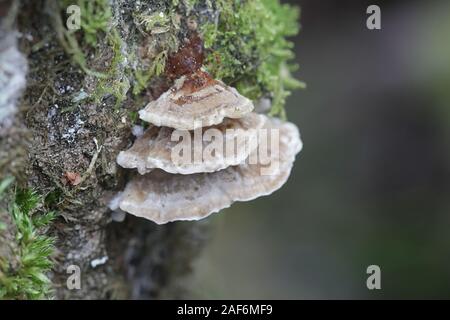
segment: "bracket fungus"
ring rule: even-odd
[[[203,127],[219,124],[226,118],[240,118],[252,111],[254,107],[252,102],[247,98],[239,94],[236,89],[226,85],[221,81],[212,79],[206,72],[199,70],[194,73],[189,75],[184,75],[177,79],[172,87],[164,93],[156,100],[149,103],[144,109],[139,111],[140,118],[157,126],[164,126],[182,130],[192,130]]]
[[[182,220],[197,220],[228,207],[235,201],[248,201],[264,195],[268,195],[280,188],[288,179],[296,155],[302,148],[299,131],[294,124],[253,112],[254,108],[252,101],[242,95],[235,89],[212,77],[200,68],[204,57],[201,39],[193,34],[179,51],[170,57],[166,72],[168,77],[174,81],[174,85],[157,99],[151,102],[143,109],[139,111],[140,119],[150,123],[149,128],[138,138],[130,149],[120,152],[116,160],[121,167],[138,170],[139,175],[133,177],[126,187],[110,203],[111,210],[121,210],[153,221],[158,224]]]
[[[159,127],[152,125],[138,138],[130,149],[119,153],[117,160],[118,164],[125,168],[136,168],[140,174],[148,173],[153,169],[158,168],[170,173],[188,174],[217,171],[233,165],[237,165],[245,161],[253,150],[257,147],[257,130],[261,128],[264,122],[263,117],[255,113],[251,113],[239,119],[225,119],[221,124],[197,129],[192,131],[178,130],[167,127]]]
[[[237,165],[231,165],[224,169],[213,172],[205,172],[190,174],[174,174],[166,172],[160,167],[150,172],[136,177],[129,182],[125,189],[116,200],[120,209],[137,216],[151,220],[158,224],[181,220],[199,220],[230,206],[234,201],[249,201],[264,195],[268,195],[280,188],[288,179],[296,155],[303,147],[297,127],[293,124],[263,115],[257,116],[263,120],[263,124],[258,130],[257,146],[244,161]],[[145,150],[151,150],[145,144],[147,132],[150,138],[159,135],[158,127],[151,127],[138,143]],[[126,166],[122,155],[119,164]],[[267,132],[278,132],[269,138]],[[141,154],[138,158],[145,161],[145,156]],[[225,121],[239,121],[231,118]],[[275,140],[278,144],[268,140]],[[137,149],[136,145],[131,148]]]
[[[266,119],[264,129],[279,129],[280,143],[278,152],[268,149],[270,164],[261,164],[261,156],[253,165],[247,160],[242,164],[211,173],[200,173],[188,175],[170,174],[161,170],[155,170],[150,173],[136,177],[129,183],[120,197],[118,204],[121,209],[134,215],[146,218],[160,224],[180,220],[199,220],[230,206],[234,201],[249,201],[261,196],[268,195],[278,189],[287,181],[296,155],[301,150],[302,145],[297,127],[291,123],[284,122],[264,116]],[[252,154],[258,153],[256,148]],[[266,173],[263,169],[267,169]]]

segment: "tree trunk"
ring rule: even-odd
[[[189,273],[192,261],[201,250],[209,231],[208,221],[173,223],[160,227],[149,221],[109,210],[109,203],[135,172],[120,168],[115,161],[118,153],[132,145],[133,135],[147,125],[138,119],[137,112],[168,89],[175,79],[202,65],[213,78],[222,80],[253,101],[258,112],[268,112],[272,116],[285,117],[284,103],[291,90],[305,86],[290,75],[290,70],[294,70],[292,44],[284,38],[298,33],[298,8],[280,4],[278,0],[229,1],[225,0],[9,0],[0,2],[0,190],[0,297],[27,298],[42,298],[48,295],[47,284],[51,284],[55,298],[78,298],[82,299],[184,297],[186,293],[180,278]],[[55,251],[51,254],[51,240],[48,236],[55,237]],[[77,289],[77,275],[81,276],[81,287]],[[14,187],[10,189],[11,177],[15,178]],[[54,263],[53,267],[48,263],[50,255]],[[50,270],[50,281],[44,276]]]
[[[8,124],[1,127],[2,178],[11,175],[17,177],[17,185],[37,190],[45,199],[45,206],[57,212],[57,217],[49,232],[56,237],[56,252],[53,256],[55,264],[50,277],[56,298],[88,299],[182,297],[185,291],[178,285],[180,277],[188,273],[192,260],[200,251],[208,230],[207,223],[174,223],[160,227],[149,221],[128,216],[123,222],[114,222],[107,203],[123,187],[128,173],[118,167],[115,160],[118,152],[126,148],[132,141],[133,114],[142,107],[144,102],[155,95],[164,80],[158,79],[144,88],[143,93],[132,96],[129,91],[129,64],[134,63],[136,48],[150,40],[136,28],[132,20],[139,1],[92,1],[95,16],[87,17],[83,7],[81,22],[95,24],[108,9],[112,15],[106,15],[108,27],[96,29],[89,44],[80,32],[69,33],[65,25],[66,9],[71,1],[37,0],[31,1],[8,1],[2,4],[2,17],[9,17],[8,25],[2,25],[4,46],[16,47],[15,37],[11,36],[15,27],[19,32],[18,47],[25,57],[18,68],[22,73],[29,61],[26,88],[17,104],[19,110],[14,117],[13,109],[8,115]],[[1,234],[0,255],[13,265],[13,260],[4,244],[13,243],[14,228],[3,209],[0,219],[7,222],[8,233]],[[71,290],[67,287],[68,269],[73,264],[81,269],[81,288]],[[161,8],[162,2],[149,1],[142,5],[147,11]],[[18,98],[23,88],[17,87],[10,100]],[[76,4],[91,3],[84,1],[72,1]]]

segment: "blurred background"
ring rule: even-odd
[[[247,203],[238,203],[211,218],[214,230],[210,244],[196,263],[192,280],[193,298],[255,299],[350,298],[450,298],[450,7],[450,1],[393,1],[305,0],[292,2],[302,7],[302,31],[294,40],[300,69],[296,76],[307,83],[308,89],[294,93],[287,102],[288,119],[299,126],[305,144],[287,184],[275,194]],[[382,31],[366,29],[366,8],[370,3],[381,6]],[[381,290],[368,290],[366,286],[366,268],[373,263],[381,267]]]

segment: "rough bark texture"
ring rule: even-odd
[[[12,68],[6,72],[1,72],[0,82],[2,89],[0,103],[0,179],[13,175],[23,179],[23,172],[25,163],[26,151],[25,145],[26,137],[26,130],[21,119],[15,116],[17,109],[17,100],[22,92],[23,87],[19,81],[17,86],[13,86],[9,85],[12,79],[25,77],[26,66],[23,66],[25,60],[17,49],[17,44],[14,26],[14,22],[19,6],[11,1],[5,1],[0,3],[0,58],[1,62],[14,60],[18,60],[19,68],[16,75],[11,72]],[[7,210],[10,193],[6,195],[0,192],[0,263],[7,261],[12,268],[16,267],[18,262],[14,254],[17,248],[15,241],[15,235],[16,229],[10,214]],[[2,275],[2,270],[0,267],[0,275]],[[19,74],[21,70],[23,74]]]
[[[28,197],[42,199],[43,203],[21,213],[27,221],[36,212],[45,217],[57,213],[57,219],[35,234],[34,240],[39,237],[39,232],[48,233],[56,238],[55,263],[50,276],[55,298],[150,298],[183,296],[181,277],[189,271],[192,260],[199,253],[208,233],[208,222],[180,223],[158,226],[148,221],[127,216],[124,222],[117,222],[107,205],[136,171],[121,169],[116,162],[117,154],[131,145],[134,139],[132,132],[135,125],[146,125],[137,118],[137,111],[166,91],[176,79],[202,65],[215,78],[238,89],[241,94],[261,105],[268,105],[272,116],[284,116],[284,102],[290,90],[304,86],[291,76],[293,54],[292,45],[286,38],[298,32],[298,8],[280,4],[278,0],[233,1],[221,0],[7,0],[0,2],[0,123],[0,184],[6,177],[15,176],[15,188],[28,191]],[[44,262],[40,276],[28,277],[29,289],[23,297],[40,298],[39,291],[47,284],[44,274],[50,266]],[[0,215],[2,239],[18,238],[19,228],[14,228],[14,222],[3,217],[8,210],[2,209]],[[81,268],[81,290],[67,289],[67,268],[73,265]],[[10,265],[0,264],[0,269],[14,275],[18,281],[24,278],[14,267],[14,258],[6,259]],[[74,12],[72,5],[77,5],[81,12],[79,28],[72,29]],[[0,242],[0,253],[7,257],[9,252],[21,252],[5,247],[7,240]],[[7,190],[12,194],[0,203],[0,208],[7,208],[13,200],[14,190]],[[48,263],[49,250],[37,250],[43,259]],[[9,279],[0,273],[0,283],[6,283]],[[34,288],[33,279],[37,279],[39,290]],[[16,286],[10,283],[10,290],[16,291]],[[41,238],[41,245],[50,246]]]
[[[2,159],[2,177],[11,174],[20,178],[17,184],[38,190],[45,198],[46,205],[59,213],[50,233],[57,237],[54,269],[51,276],[56,298],[67,299],[137,298],[180,297],[184,291],[179,288],[179,277],[189,272],[191,261],[201,249],[207,230],[206,223],[176,223],[164,226],[157,226],[148,221],[127,216],[124,222],[113,222],[107,204],[112,196],[123,187],[128,173],[117,166],[115,159],[119,151],[125,149],[132,141],[130,112],[140,109],[153,92],[158,91],[158,85],[150,84],[147,92],[137,97],[124,96],[123,102],[111,94],[101,95],[100,99],[75,99],[85,92],[92,97],[99,86],[100,79],[83,71],[64,47],[64,37],[61,32],[64,8],[58,7],[63,1],[50,0],[21,1],[17,19],[17,27],[20,32],[19,48],[27,58],[29,66],[26,89],[18,105],[20,109],[9,128],[2,133],[1,145]],[[117,33],[115,50],[108,35],[99,32],[96,42],[85,55],[87,68],[108,74],[108,86],[117,83],[126,85],[127,64],[131,62],[131,52],[145,40],[131,22],[131,12],[135,7],[135,1],[110,1],[113,24]],[[68,265],[78,265],[81,269],[81,290],[68,290],[66,285]],[[15,242],[10,239],[15,232],[12,226],[6,235],[2,233],[0,255],[8,258],[7,248],[3,244]],[[91,261],[107,257],[107,262],[94,268]],[[76,185],[67,178],[68,173],[82,179]],[[158,7],[158,1],[149,1],[144,4],[150,9]],[[1,220],[10,223],[5,212],[0,211]],[[8,14],[9,8],[1,14]],[[118,51],[122,60],[118,61]]]

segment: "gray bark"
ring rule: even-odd
[[[62,45],[57,16],[61,14],[54,0],[46,1],[21,1],[15,26],[20,32],[19,47],[28,62],[28,71],[26,89],[17,105],[19,111],[12,119],[9,113],[8,128],[3,131],[1,141],[2,163],[1,176],[13,175],[19,178],[17,184],[33,188],[46,196],[47,205],[59,214],[50,231],[57,239],[57,250],[54,258],[55,264],[51,277],[55,290],[55,297],[59,299],[83,299],[183,297],[187,293],[179,285],[181,277],[189,273],[191,262],[200,251],[208,233],[207,223],[175,223],[163,226],[158,226],[149,221],[127,216],[124,222],[113,222],[107,204],[110,198],[124,186],[130,173],[118,167],[115,160],[119,151],[128,147],[133,139],[129,113],[141,108],[146,95],[136,98],[128,94],[126,100],[117,108],[115,98],[108,94],[100,101],[87,99],[75,102],[82,92],[93,93],[100,79],[81,70]],[[136,47],[143,38],[132,25],[130,17],[134,1],[111,1],[113,22],[117,27],[126,57],[128,48]],[[106,36],[99,34],[97,46],[85,53],[88,67],[93,70],[107,71],[114,57]],[[81,267],[81,290],[69,290],[66,285],[68,276],[67,269],[71,264]],[[82,182],[74,187],[64,177],[67,172],[80,174]],[[121,80],[125,70],[125,65],[118,65],[117,80]],[[93,268],[92,261],[107,257],[106,263]],[[149,95],[158,90],[158,80],[146,90]],[[156,7],[158,2],[149,1],[146,5]],[[8,23],[8,30],[13,30],[13,23]],[[22,62],[19,69],[25,70]]]

